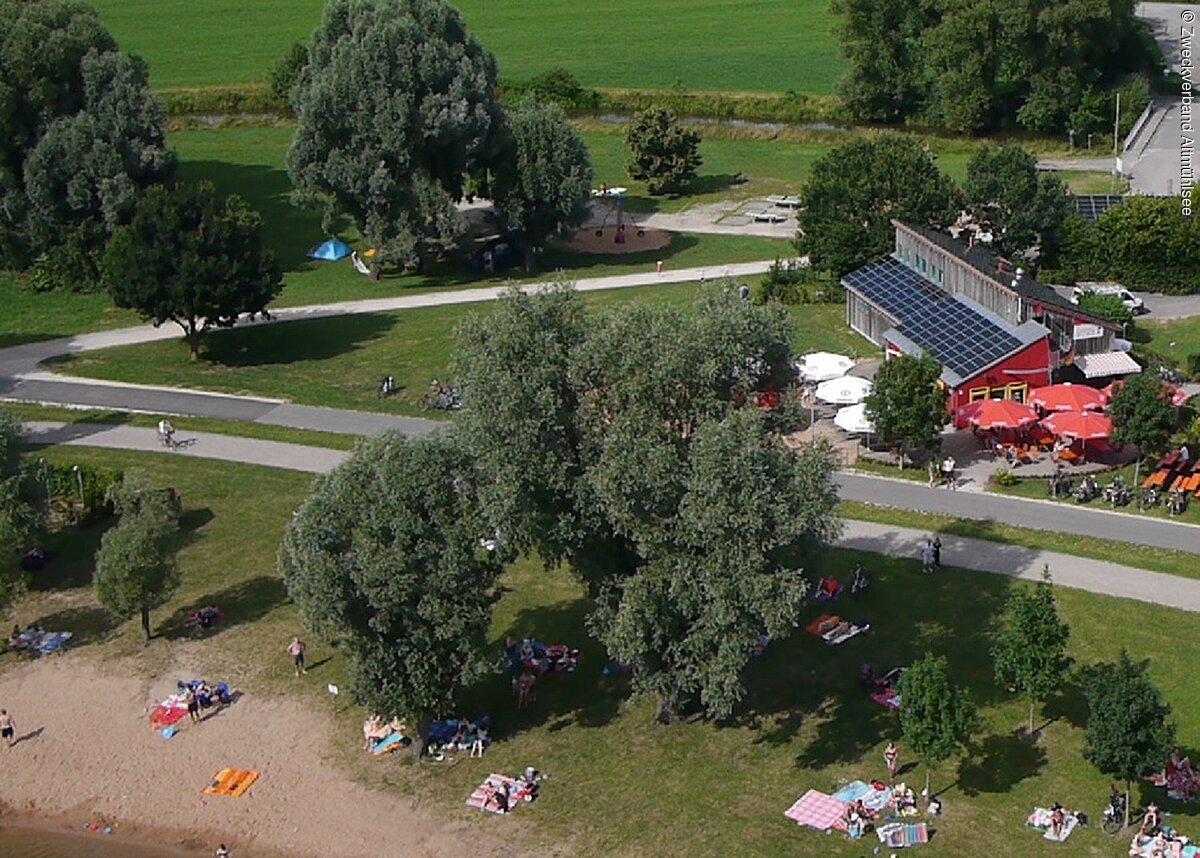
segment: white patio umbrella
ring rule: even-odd
[[[861,434],[874,432],[875,426],[868,418],[865,404],[861,403],[839,409],[834,418],[835,425],[847,432],[853,434]]]
[[[797,368],[804,380],[816,382],[820,382],[841,377],[853,367],[853,361],[847,356],[824,352],[816,352],[802,356],[797,363]]]
[[[873,391],[873,385],[869,380],[851,376],[845,376],[824,382],[816,387],[815,395],[820,401],[832,404],[847,405],[860,403]]]

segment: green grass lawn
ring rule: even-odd
[[[115,308],[106,293],[84,294],[61,292],[37,293],[28,287],[20,276],[8,271],[0,271],[0,349],[28,342],[48,339],[95,330],[116,328],[138,323],[136,314]]]
[[[1191,357],[1200,354],[1200,315],[1186,318],[1163,321],[1156,321],[1143,316],[1132,326],[1130,336],[1135,344],[1135,349],[1142,354],[1151,354],[1165,357],[1170,364],[1186,368]]]
[[[459,715],[493,714],[497,741],[485,759],[411,767],[401,755],[377,761],[359,752],[361,711],[342,703],[335,713],[324,684],[346,684],[345,664],[320,641],[310,640],[310,681],[297,684],[280,649],[296,627],[297,617],[275,572],[274,553],[290,513],[309,491],[309,477],[240,465],[58,447],[38,454],[66,464],[85,461],[146,469],[158,484],[176,486],[185,502],[181,590],[152,615],[160,638],[143,648],[135,622],[115,625],[95,603],[87,582],[99,530],[63,533],[54,544],[57,557],[16,610],[21,620],[76,631],[73,647],[115,669],[150,675],[171,665],[170,641],[185,633],[180,623],[189,610],[211,601],[223,606],[228,617],[201,647],[206,672],[230,679],[251,697],[287,693],[335,716],[326,750],[365,783],[420,800],[422,811],[456,823],[494,827],[494,821],[462,806],[471,788],[490,771],[516,771],[532,764],[552,774],[539,801],[513,815],[513,835],[534,851],[587,855],[740,855],[861,856],[874,845],[798,828],[781,813],[810,786],[832,792],[839,780],[882,776],[881,747],[899,734],[896,714],[873,703],[858,686],[858,664],[869,661],[881,672],[930,652],[947,654],[955,678],[969,687],[984,721],[968,756],[939,766],[932,780],[946,807],[924,856],[977,856],[982,842],[993,855],[1055,856],[1067,853],[1022,825],[1031,807],[1059,801],[1098,819],[1109,781],[1082,759],[1084,706],[1075,680],[1065,681],[1046,709],[1049,720],[1035,745],[1014,733],[1025,720],[1025,705],[995,686],[987,656],[1006,594],[1023,584],[1003,577],[950,569],[936,576],[919,576],[914,561],[835,550],[813,561],[808,573],[844,575],[860,560],[876,573],[871,591],[837,606],[846,617],[870,619],[874,632],[832,649],[802,632],[773,644],[747,670],[748,698],[733,719],[716,724],[693,718],[669,728],[653,727],[650,701],[628,699],[625,682],[601,676],[604,654],[582,629],[588,605],[578,585],[567,575],[529,559],[514,564],[505,579],[491,634],[498,651],[508,633],[576,644],[585,652],[579,671],[539,682],[537,703],[524,711],[513,708],[507,676],[498,675],[467,692]],[[1184,750],[1200,747],[1200,696],[1191,669],[1200,657],[1200,641],[1179,631],[1194,618],[1173,610],[1060,589],[1059,606],[1072,631],[1071,653],[1080,665],[1114,657],[1120,645],[1151,662],[1150,673],[1174,708]],[[1104,836],[1096,823],[1073,834],[1069,854],[1123,855],[1125,840]],[[1194,836],[1200,828],[1196,807],[1167,802],[1177,829]],[[1134,801],[1163,800],[1161,791],[1138,784]],[[910,783],[923,784],[924,771],[916,767],[903,775]],[[15,664],[12,654],[0,656],[0,668]],[[901,740],[902,765],[914,762]],[[813,605],[805,619],[825,610]]]
[[[1127,183],[1122,179],[1110,173],[1101,171],[1052,171],[1067,187],[1070,193],[1081,195],[1116,194],[1124,194],[1127,188]]]
[[[57,371],[111,380],[171,385],[284,398],[300,403],[411,414],[420,412],[418,404],[433,379],[447,379],[454,345],[454,329],[467,313],[490,312],[487,304],[423,308],[393,313],[348,316],[217,332],[207,338],[200,361],[192,361],[181,339],[83,353],[54,362]],[[845,326],[842,304],[794,307],[797,351],[820,349],[861,355],[873,351],[872,347]],[[701,287],[696,282],[586,293],[583,299],[595,306],[638,300],[687,306]],[[400,389],[396,396],[381,400],[375,395],[377,379],[392,373]]]
[[[593,0],[590,4],[560,0],[534,4],[513,0],[456,0],[471,33],[497,56],[502,78],[523,79],[558,66],[569,69],[586,85],[667,88],[679,81],[691,88],[717,90],[831,92],[845,65],[837,52],[827,0],[758,0],[751,9],[733,0],[691,0],[684,15],[672,0],[649,0],[635,8],[615,0]],[[216,85],[263,81],[282,52],[294,41],[307,39],[321,19],[322,0],[283,0],[268,4],[247,4],[218,0],[199,5],[181,0],[98,0],[93,4],[123,49],[146,58],[154,87]]]

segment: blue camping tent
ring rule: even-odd
[[[329,239],[310,250],[307,255],[309,258],[333,261],[343,258],[351,254],[351,249],[344,243],[337,239]]]

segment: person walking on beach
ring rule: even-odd
[[[306,673],[305,662],[305,645],[296,635],[287,647],[287,651],[293,658],[296,676]]]
[[[7,709],[0,709],[0,735],[5,741],[10,749],[15,743],[15,719],[9,714]]]
[[[898,762],[898,750],[894,743],[890,741],[885,749],[883,755],[888,772],[889,784],[895,780]]]
[[[199,704],[196,692],[194,688],[189,687],[186,691],[185,698],[189,718],[192,723],[197,723],[200,721],[199,710]]]
[[[215,858],[230,858],[231,854],[226,845],[222,842],[218,847],[215,853]]]

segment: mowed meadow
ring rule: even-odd
[[[470,30],[497,57],[502,78],[524,79],[556,67],[567,68],[588,86],[662,88],[680,85],[699,90],[831,93],[845,67],[837,51],[828,0],[661,0],[648,0],[635,4],[612,0],[456,0]],[[241,3],[234,0],[93,0],[93,4],[123,49],[140,55],[149,63],[154,88],[230,85],[264,81],[276,60],[292,42],[307,39],[320,20],[324,0],[276,0],[270,3]]]

